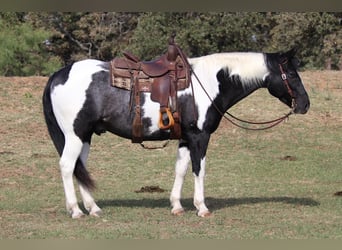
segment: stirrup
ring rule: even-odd
[[[174,119],[171,112],[169,108],[161,108],[160,110],[159,127],[159,128],[165,130],[163,129],[168,129],[174,126]],[[167,122],[167,124],[164,123]],[[165,116],[166,114],[166,118]]]

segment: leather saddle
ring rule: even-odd
[[[171,133],[171,139],[179,139],[181,136],[179,111],[177,107],[177,91],[189,87],[190,81],[190,67],[185,55],[179,47],[174,42],[174,36],[170,36],[168,48],[166,53],[151,61],[142,61],[136,56],[128,52],[123,52],[124,57],[114,58],[111,62],[111,81],[113,86],[131,91],[131,107],[134,103],[135,116],[133,121],[132,142],[142,142],[143,126],[142,126],[140,106],[140,92],[151,92],[151,100],[160,104],[159,127],[162,131],[170,129]]]

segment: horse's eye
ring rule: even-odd
[[[291,78],[296,78],[297,77],[297,73],[295,72],[288,72],[288,77]]]
[[[300,60],[297,58],[293,58],[291,61],[295,68],[298,68],[300,65]]]

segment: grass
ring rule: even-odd
[[[47,79],[39,77],[21,78],[0,78],[0,116],[2,123],[0,127],[0,239],[7,239],[289,239],[342,239],[342,233],[342,197],[333,194],[342,190],[341,164],[342,76],[341,71],[314,71],[301,73],[311,99],[311,108],[308,114],[292,116],[288,122],[270,130],[257,132],[240,130],[224,120],[211,139],[207,156],[206,194],[208,207],[214,212],[212,217],[204,219],[198,218],[192,205],[193,181],[191,173],[187,175],[183,193],[183,202],[186,212],[183,216],[175,217],[170,214],[169,196],[173,182],[177,143],[172,140],[166,148],[154,150],[146,150],[135,144],[111,134],[94,137],[89,162],[89,169],[98,186],[94,196],[104,212],[101,218],[86,217],[79,220],[71,220],[65,211],[64,194],[58,167],[58,157],[47,133],[42,114],[41,95]],[[287,108],[261,89],[234,107],[230,112],[246,119],[260,120],[273,118],[287,112]],[[139,193],[133,192],[147,185],[159,186],[166,191],[162,193]],[[152,144],[159,145],[159,141]]]

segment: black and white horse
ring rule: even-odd
[[[211,214],[205,204],[204,189],[204,182],[206,153],[210,136],[217,128],[222,117],[222,113],[217,111],[217,107],[224,112],[257,89],[262,88],[267,88],[271,94],[293,109],[294,113],[304,114],[308,111],[310,104],[308,96],[296,69],[296,65],[294,56],[295,52],[292,50],[285,53],[220,53],[189,59],[193,70],[192,74],[193,92],[191,87],[178,92],[178,102],[181,119],[182,138],[179,143],[175,168],[175,179],[170,198],[172,209],[172,214],[180,214],[184,212],[180,201],[183,182],[189,163],[192,162],[192,171],[194,175],[194,197],[193,202],[198,211],[197,215],[203,217]],[[100,134],[108,131],[122,137],[130,139],[132,135],[132,123],[134,116],[134,111],[130,111],[130,92],[111,86],[109,71],[109,62],[88,59],[74,63],[61,69],[50,77],[43,95],[43,105],[45,118],[51,138],[60,156],[59,162],[65,193],[67,210],[73,218],[80,218],[83,214],[78,205],[73,180],[74,174],[78,182],[83,203],[90,215],[98,216],[101,210],[96,204],[90,192],[94,185],[86,169],[86,165],[93,133]],[[144,141],[153,140],[164,140],[169,138],[170,132],[158,129],[159,111],[159,104],[150,100],[150,93],[143,93],[141,99],[142,105],[143,137]]]

